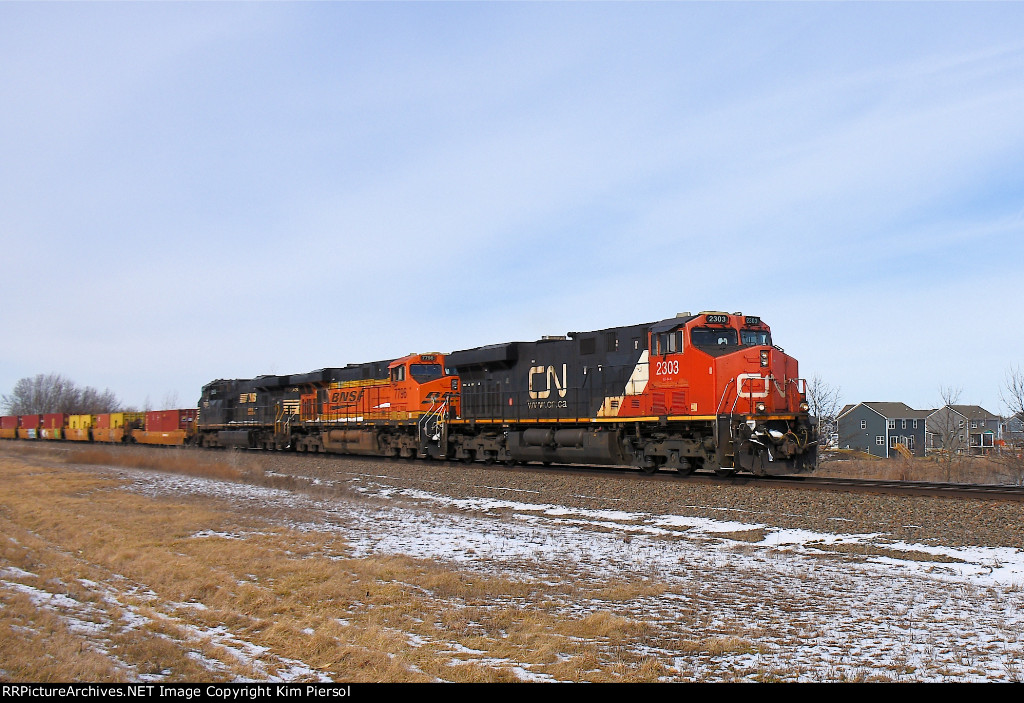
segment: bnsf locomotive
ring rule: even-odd
[[[509,463],[525,462],[633,465],[648,473],[663,469],[685,474],[700,468],[727,474],[740,470],[759,475],[797,473],[813,469],[817,443],[796,361],[772,343],[770,328],[755,316],[702,311],[657,322],[461,350],[448,354],[428,353],[295,375],[212,381],[203,388],[191,442],[206,447],[234,447]]]

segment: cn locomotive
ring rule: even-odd
[[[759,476],[808,472],[814,468],[817,439],[797,361],[772,342],[770,328],[757,316],[709,311],[654,322],[441,353],[424,353],[296,375],[269,375],[251,379],[216,380],[204,386],[189,442],[204,447],[231,447],[467,461],[567,463],[634,466],[648,473],[667,469],[684,475],[701,468],[726,475],[742,470]]]

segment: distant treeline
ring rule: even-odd
[[[51,373],[23,378],[16,383],[11,393],[0,396],[0,413],[7,415],[28,415],[54,413],[81,414],[96,414],[114,412],[125,410],[116,395],[108,389],[103,391],[88,386],[80,387],[69,379],[59,374]]]

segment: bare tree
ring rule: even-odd
[[[1008,412],[1007,430],[1009,430],[1010,423],[1016,421],[1024,423],[1024,370],[1016,367],[1007,371],[1003,389],[1000,394],[1002,401]],[[1019,446],[1012,437],[1007,440],[1006,446],[991,457],[1006,469],[1014,483],[1018,485],[1024,485],[1024,447]]]
[[[822,453],[820,449],[831,444],[838,431],[838,414],[842,408],[841,395],[841,389],[837,386],[833,386],[823,381],[819,374],[815,374],[807,384],[806,395],[810,413],[817,421],[819,440],[819,450],[816,456],[816,465],[821,461]]]
[[[1007,371],[1004,387],[1000,394],[1002,401],[1007,408],[1010,416],[1015,416],[1024,420],[1024,370],[1017,368],[1013,368]]]
[[[929,417],[925,431],[932,433],[932,447],[938,460],[944,470],[946,482],[951,482],[954,468],[959,469],[966,458],[965,418],[953,407],[959,405],[962,389],[958,387],[942,386],[939,390],[942,406]]]
[[[0,396],[0,407],[6,415],[27,415],[52,413],[91,414],[115,411],[119,409],[120,403],[115,394],[108,389],[102,392],[92,387],[79,388],[73,381],[59,374],[52,373],[19,379],[11,393]]]

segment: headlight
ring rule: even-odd
[[[807,412],[809,409],[809,405],[806,401],[799,403],[799,409],[804,412]]]
[[[769,364],[769,350],[760,350],[760,363],[761,367],[767,367]]]
[[[757,412],[762,413],[764,413],[766,408],[765,404],[766,403],[760,402],[756,404],[756,408]]]

